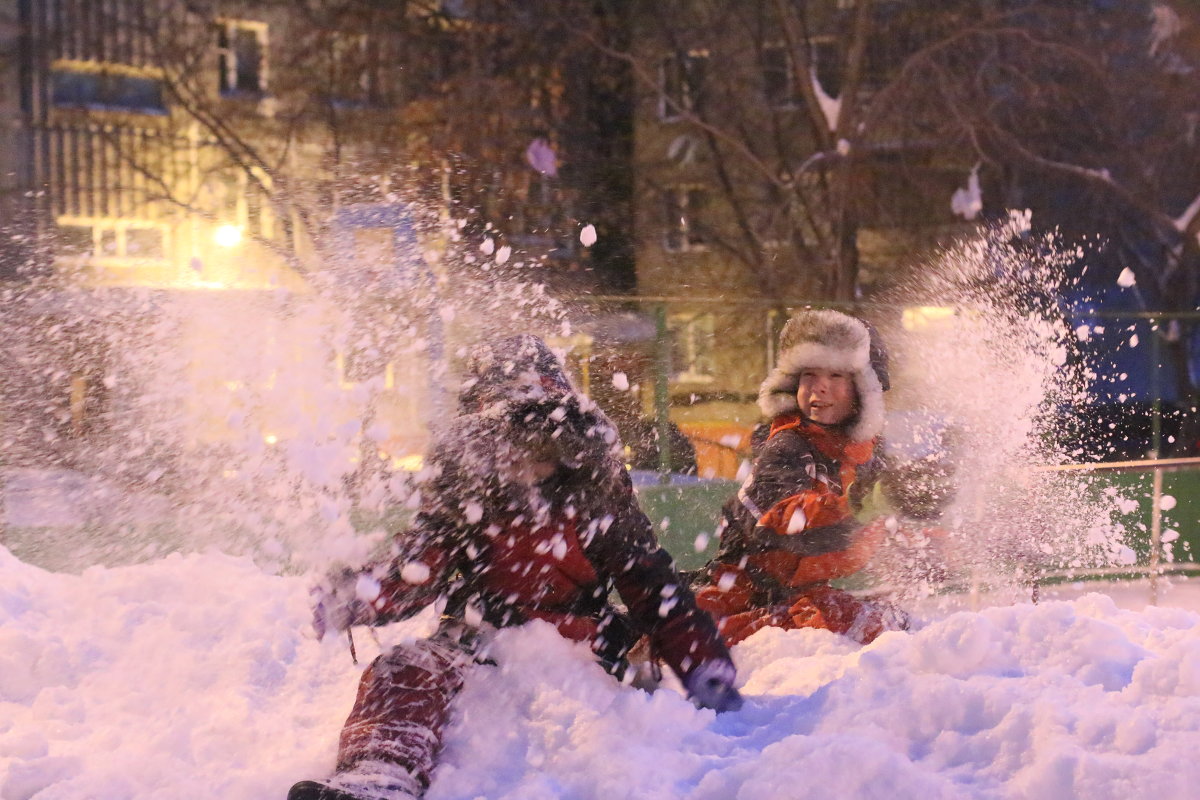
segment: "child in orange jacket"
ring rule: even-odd
[[[868,562],[882,535],[878,529],[863,529],[851,511],[869,491],[881,467],[875,451],[884,420],[883,392],[888,388],[887,356],[873,329],[859,319],[831,310],[808,310],[795,315],[782,329],[778,365],[761,386],[758,406],[771,421],[770,432],[743,487],[723,506],[720,549],[706,570],[706,584],[697,590],[697,604],[714,616],[727,645],[736,644],[763,627],[828,629],[866,644],[886,629],[904,626],[888,606],[863,601],[831,585],[831,581],[857,572]]]

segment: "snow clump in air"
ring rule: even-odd
[[[1043,573],[1100,566],[1119,556],[1124,547],[1118,498],[1089,490],[1091,477],[1081,472],[1064,472],[1041,468],[1070,461],[1061,439],[1057,409],[1078,405],[1086,395],[1086,375],[1070,354],[1085,336],[1066,320],[1058,302],[1078,248],[1062,246],[1053,235],[1033,234],[1028,214],[1014,212],[1007,223],[996,225],[943,251],[892,298],[896,305],[915,310],[899,325],[884,328],[883,335],[892,351],[893,389],[887,396],[890,418],[884,446],[905,447],[907,438],[930,447],[928,457],[949,470],[949,503],[935,523],[950,539],[945,551],[955,562],[938,578],[1020,586]]]

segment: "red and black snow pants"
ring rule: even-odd
[[[355,704],[341,732],[337,768],[339,772],[348,771],[362,761],[380,761],[395,764],[409,771],[424,787],[428,787],[452,700],[462,687],[465,668],[472,663],[472,656],[452,640],[433,638],[395,647],[378,657],[362,675]]]
[[[696,604],[713,617],[727,646],[732,647],[764,627],[776,627],[784,629],[820,628],[844,635],[862,644],[870,643],[884,631],[907,629],[907,617],[898,609],[883,601],[860,599],[845,591],[823,584],[808,586],[772,603],[759,603],[746,588],[746,578],[725,589],[712,585],[700,587],[696,592]]]

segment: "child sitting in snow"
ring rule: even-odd
[[[403,619],[439,599],[446,604],[440,628],[431,638],[385,651],[363,674],[355,705],[342,731],[335,775],[325,783],[303,782],[293,786],[288,800],[361,800],[421,795],[428,786],[450,705],[472,664],[482,662],[491,631],[543,619],[569,639],[588,642],[600,663],[619,678],[626,667],[625,653],[644,634],[654,654],[672,668],[696,704],[721,711],[739,707],[733,663],[709,616],[698,609],[636,503],[615,429],[592,403],[573,391],[555,355],[535,336],[517,336],[477,350],[460,394],[460,414],[432,446],[418,515],[412,528],[396,537],[394,558],[388,564],[338,576],[318,603],[314,623],[319,635],[361,624],[377,625]],[[622,612],[608,602],[614,587],[628,607]]]
[[[874,449],[884,421],[883,393],[888,387],[886,355],[872,328],[860,320],[833,310],[808,310],[795,315],[782,329],[778,365],[761,386],[758,406],[771,421],[770,432],[743,487],[723,506],[720,550],[704,571],[705,585],[697,591],[697,603],[713,615],[726,642],[732,646],[763,627],[824,628],[869,643],[885,629],[903,627],[903,622],[885,605],[866,602],[830,585],[830,581],[855,573],[867,563],[879,541],[880,532],[862,529],[851,511],[871,489],[880,465]]]

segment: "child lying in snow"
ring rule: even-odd
[[[830,629],[866,644],[886,629],[903,627],[904,621],[887,606],[863,601],[830,585],[831,580],[855,573],[865,565],[882,537],[877,530],[861,528],[850,508],[869,492],[880,466],[874,450],[884,421],[883,393],[888,387],[886,352],[868,324],[833,310],[810,310],[794,315],[781,332],[779,361],[760,389],[759,406],[771,421],[770,434],[756,457],[752,473],[739,492],[723,507],[720,549],[701,577],[706,584],[697,589],[697,603],[713,615],[727,644],[734,645],[763,627]]]
[[[736,671],[711,619],[698,608],[636,503],[615,429],[598,409],[572,389],[556,357],[534,336],[517,336],[477,349],[460,393],[460,414],[432,446],[419,514],[412,528],[396,537],[391,563],[337,576],[319,602],[314,623],[319,635],[359,624],[383,624],[408,617],[440,598],[446,603],[441,625],[434,637],[386,651],[363,673],[355,705],[342,731],[335,774],[327,783],[303,782],[292,787],[288,800],[359,800],[421,795],[429,783],[449,707],[471,665],[484,660],[490,631],[536,619],[548,621],[569,639],[589,642],[600,663],[619,678],[627,667],[626,652],[644,634],[654,654],[674,670],[696,704],[721,711],[739,708],[742,700],[733,686]],[[607,602],[614,587],[629,609],[622,613]]]

